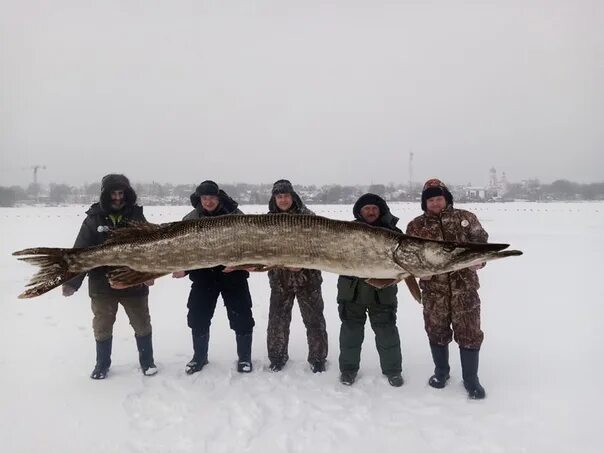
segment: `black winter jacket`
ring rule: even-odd
[[[127,226],[129,222],[146,222],[142,207],[137,205],[127,205],[118,213],[121,217],[115,226],[108,212],[101,207],[101,203],[94,203],[86,213],[87,217],[83,222],[73,248],[82,248],[100,245],[108,239],[111,230]],[[110,295],[118,297],[128,297],[148,295],[148,288],[145,284],[120,290],[111,288],[106,275],[112,268],[108,267],[100,267],[88,271],[89,283],[89,293],[90,297],[101,295]],[[79,290],[86,274],[81,274],[65,284]]]

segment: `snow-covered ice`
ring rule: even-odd
[[[433,368],[419,306],[400,285],[398,322],[403,346],[404,387],[392,389],[380,373],[373,336],[367,324],[359,379],[351,388],[339,384],[337,367],[339,322],[336,303],[336,275],[324,274],[323,292],[330,347],[327,373],[314,375],[306,362],[306,340],[299,312],[294,307],[289,362],[281,373],[268,372],[265,339],[269,293],[267,275],[257,273],[250,278],[256,324],[253,352],[255,372],[243,376],[235,371],[235,341],[223,308],[216,311],[211,332],[209,365],[201,372],[188,377],[183,368],[192,355],[190,333],[186,325],[187,281],[162,278],[151,288],[150,301],[158,375],[145,378],[138,369],[136,347],[125,313],[120,309],[114,332],[113,363],[108,380],[95,382],[89,378],[95,356],[86,283],[74,297],[63,298],[58,289],[36,299],[22,301],[16,298],[35,269],[9,255],[20,248],[36,246],[72,246],[86,207],[39,208],[0,208],[0,451],[5,452],[335,452],[400,451],[415,452],[601,452],[602,377],[604,373],[603,297],[601,263],[604,252],[604,203],[509,203],[463,205],[476,213],[490,235],[490,242],[508,242],[526,255],[492,263],[480,272],[484,338],[479,375],[488,393],[484,401],[469,401],[462,386],[457,348],[451,348],[452,378],[445,390],[435,390],[426,385]],[[190,208],[184,207],[145,207],[146,218],[157,223],[180,219]],[[418,204],[392,203],[402,229],[419,211]],[[351,218],[351,206],[311,206],[318,214],[341,219]],[[264,206],[242,206],[244,213],[264,212]]]

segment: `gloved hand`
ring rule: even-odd
[[[73,295],[76,291],[76,289],[71,286],[67,285],[63,285],[62,288],[62,292],[63,296],[68,297]]]

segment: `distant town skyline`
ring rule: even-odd
[[[342,183],[333,182],[315,183],[302,180],[292,180],[295,186],[326,186],[331,185],[354,186],[368,186],[373,184],[377,184],[401,186],[409,186],[409,180],[389,181],[383,181],[377,180]],[[527,181],[536,180],[543,184],[550,184],[555,181],[560,180],[566,180],[574,183],[585,184],[604,182],[604,177],[593,181],[579,181],[564,176],[550,180],[546,180],[538,177],[533,177],[516,180],[505,172],[496,171],[495,175],[498,181],[501,181],[503,177],[508,183],[513,184],[521,183]],[[66,184],[74,187],[99,183],[101,178],[108,173],[103,173],[97,180],[85,181],[71,183],[64,181],[55,181],[49,180],[44,171],[46,168],[37,170],[37,181],[41,186],[53,184]],[[492,180],[494,167],[492,167],[483,177],[474,181],[462,181],[448,180],[441,175],[439,177],[443,179],[447,184],[457,186],[487,186],[492,185]],[[147,179],[135,179],[126,174],[133,184],[148,184],[153,183],[179,185],[197,185],[202,179],[186,181],[182,180],[172,181],[167,181]],[[34,182],[33,167],[22,169],[29,171],[29,175],[20,181],[16,178],[12,179],[17,183],[8,184],[0,180],[0,186],[8,187],[14,185],[25,188]],[[235,184],[263,184],[270,185],[275,181],[253,181],[249,180],[237,181],[223,181],[213,178],[220,184],[234,185]],[[415,177],[412,183],[416,186],[421,186],[426,180],[415,180]],[[287,178],[289,176],[285,175],[283,177]]]

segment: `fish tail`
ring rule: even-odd
[[[34,275],[26,286],[30,287],[18,296],[19,299],[26,299],[39,296],[59,286],[80,274],[80,272],[74,272],[69,270],[69,264],[67,258],[74,249],[52,248],[32,248],[19,251],[13,253],[20,260],[40,267],[39,271]]]

